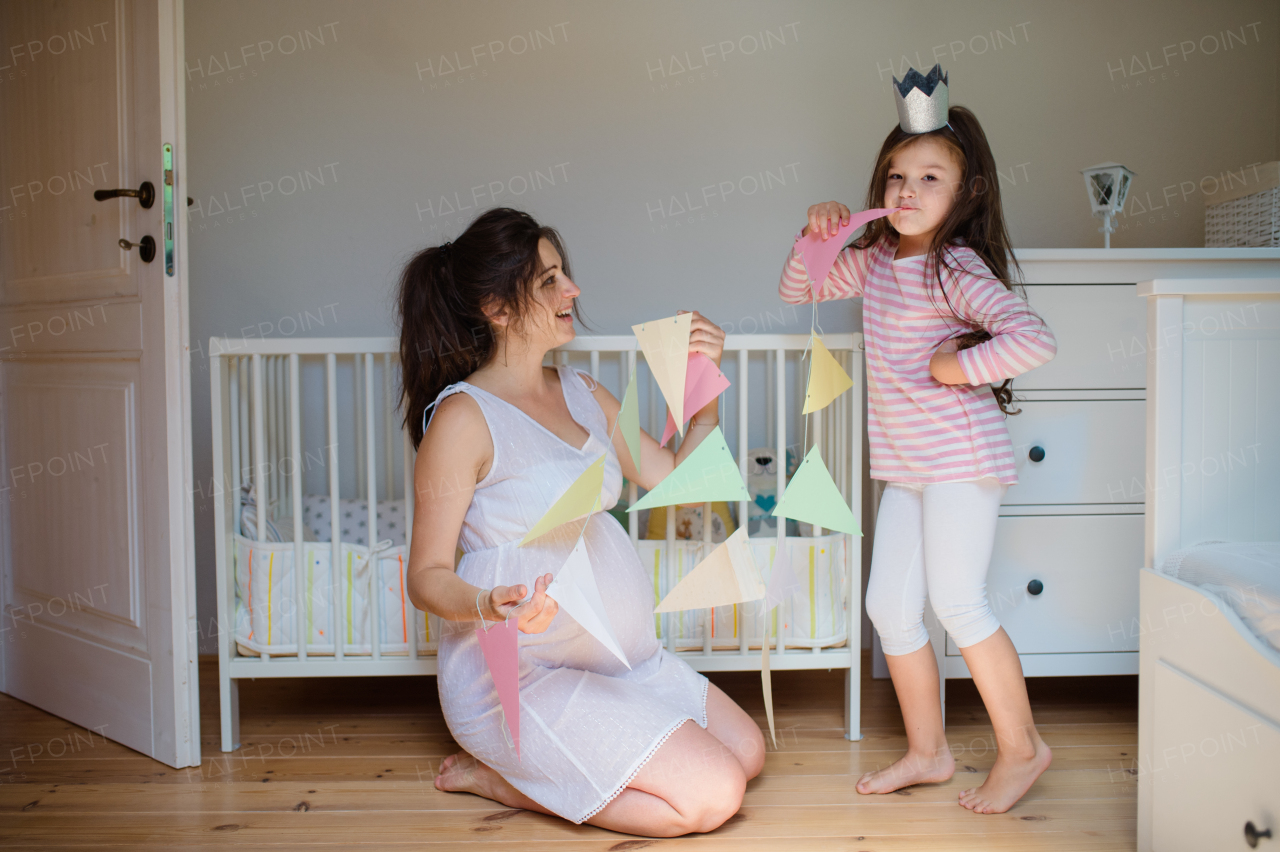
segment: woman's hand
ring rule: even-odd
[[[553,580],[553,575],[547,574],[536,579],[533,597],[518,610],[518,629],[524,633],[540,633],[546,630],[558,611],[558,603],[546,594],[546,590]],[[524,585],[494,587],[489,594],[489,609],[495,621],[505,620],[524,598],[528,588]]]
[[[690,353],[699,352],[705,354],[718,366],[720,365],[725,337],[723,330],[696,311],[692,311],[693,317],[691,324],[690,341],[689,349]],[[678,315],[688,313],[687,311],[678,311]]]
[[[837,202],[832,201],[813,205],[808,210],[808,224],[801,234],[817,233],[821,235],[821,239],[825,241],[836,234],[840,227],[849,223],[851,215],[849,208]]]

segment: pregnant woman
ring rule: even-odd
[[[642,471],[636,469],[616,422],[621,403],[581,370],[542,366],[547,352],[573,339],[578,295],[558,233],[519,211],[499,207],[483,214],[455,241],[421,251],[404,268],[399,291],[405,418],[418,451],[414,474],[416,494],[408,586],[413,604],[447,621],[439,643],[439,695],[448,729],[464,751],[445,760],[435,782],[439,790],[473,792],[509,807],[533,810],[632,834],[664,837],[713,830],[739,810],[746,783],[763,767],[764,745],[759,726],[725,694],[656,641],[653,615],[654,590],[625,531],[603,510],[518,547],[519,541],[586,467],[605,455],[601,509],[615,505],[624,475],[647,489],[657,484],[711,432],[719,421],[715,401],[695,414],[677,453],[642,433]],[[631,667],[624,665],[545,594],[581,533],[610,622]],[[483,659],[474,628],[509,617],[518,619],[522,754],[511,747],[496,689]],[[724,334],[695,311],[689,348],[720,362]]]

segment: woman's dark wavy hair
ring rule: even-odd
[[[948,126],[924,134],[908,134],[896,125],[886,138],[878,155],[867,195],[866,209],[883,206],[891,158],[898,152],[922,138],[936,138],[954,154],[962,169],[962,186],[948,215],[935,234],[927,256],[926,268],[934,271],[944,300],[952,316],[959,318],[944,282],[944,269],[952,272],[951,281],[964,268],[954,255],[954,245],[962,242],[979,256],[993,275],[1007,287],[1025,297],[1021,284],[1021,269],[1014,256],[1003,213],[996,165],[985,134],[975,115],[964,106],[951,106],[948,112]],[[854,245],[863,250],[884,239],[897,240],[899,234],[885,217],[870,223]],[[1000,409],[1007,414],[1019,414],[1021,409],[1011,409],[1013,402],[1012,379],[992,388]],[[990,339],[990,334],[979,327],[955,336],[961,350]]]
[[[402,408],[405,424],[416,448],[423,438],[423,412],[446,386],[461,380],[488,362],[497,349],[497,338],[484,308],[507,311],[510,321],[507,331],[518,333],[535,295],[535,283],[544,270],[539,251],[539,241],[546,238],[560,254],[563,273],[569,277],[569,263],[562,239],[556,229],[538,224],[528,213],[508,208],[493,208],[478,216],[456,240],[421,250],[406,264],[400,278],[397,300],[401,331],[399,348],[402,371]],[[575,318],[580,319],[576,299],[573,306]]]

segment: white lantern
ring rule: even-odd
[[[1110,234],[1114,232],[1113,217],[1123,209],[1134,173],[1124,166],[1113,162],[1107,162],[1082,170],[1091,205],[1093,215],[1103,219],[1103,225],[1098,231],[1104,234],[1104,248],[1110,248]]]

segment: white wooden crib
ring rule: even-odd
[[[408,605],[404,584],[414,497],[411,475],[415,452],[398,416],[398,342],[395,338],[210,339],[213,465],[218,484],[215,506],[221,745],[224,752],[239,746],[238,682],[244,678],[436,675],[435,641],[439,623]],[[861,739],[859,710],[861,547],[856,537],[806,528],[804,537],[788,536],[787,525],[778,522],[776,536],[750,539],[759,565],[768,572],[773,548],[786,541],[810,593],[781,604],[772,625],[761,632],[755,604],[657,616],[656,627],[666,646],[701,671],[760,670],[760,642],[770,641],[772,669],[843,669],[846,673],[846,737]],[[753,438],[777,452],[777,499],[785,492],[787,450],[798,460],[815,443],[856,518],[861,516],[863,377],[862,334],[830,334],[823,340],[856,384],[821,412],[801,418],[808,335],[727,335],[722,368],[733,384],[720,400],[722,428],[745,477]],[[588,371],[621,398],[630,369],[639,361],[640,405],[649,433],[659,435],[667,412],[631,336],[580,337],[552,355],[556,360]],[[668,510],[665,541],[642,539],[637,512],[625,519],[643,564],[655,567],[655,596],[663,594],[699,559],[711,542],[712,523],[703,523],[703,542],[676,539],[676,513]],[[241,494],[250,484],[269,521],[241,527]],[[738,524],[748,523],[748,502],[737,505]],[[622,500],[634,504],[638,488],[632,483]],[[323,526],[324,540],[315,540],[314,525]],[[307,640],[297,641],[300,623]]]
[[[1129,628],[1140,640],[1138,760],[1116,771],[1138,775],[1138,850],[1280,849],[1280,650],[1274,625],[1280,609],[1280,564],[1274,560],[1280,541],[1280,278],[1158,279],[1139,283],[1138,294],[1147,298],[1147,431],[1145,556],[1140,578],[1140,617]],[[1254,586],[1244,587],[1232,580],[1230,552],[1253,553]],[[1270,618],[1270,641],[1243,620],[1232,597]],[[1187,581],[1195,574],[1178,568],[1194,557],[1200,577],[1214,576],[1213,583]],[[1256,555],[1271,554],[1271,570]]]

